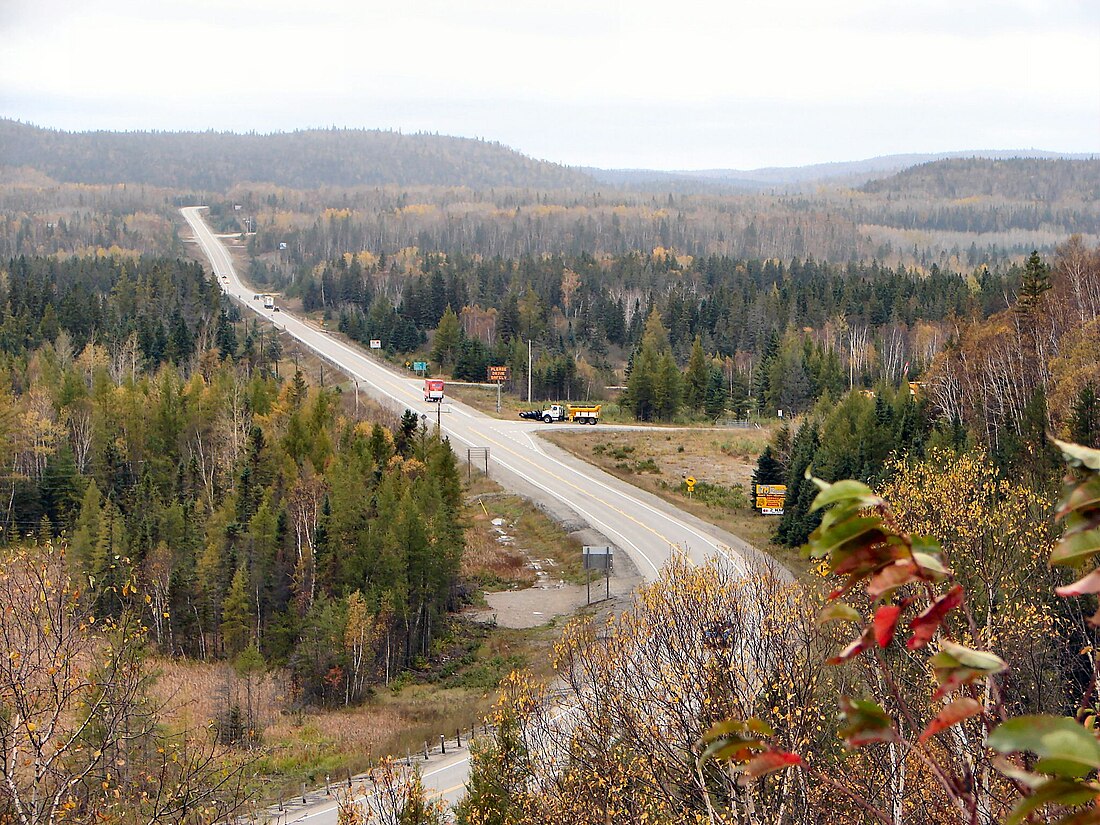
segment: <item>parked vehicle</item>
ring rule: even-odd
[[[559,421],[567,421],[580,424],[596,424],[600,417],[601,405],[564,405],[556,404],[543,409],[523,411],[519,414],[521,418],[532,420],[541,420],[546,423],[551,423]]]
[[[440,379],[426,379],[424,383],[424,398],[425,402],[434,403],[441,403],[444,397],[444,381]]]

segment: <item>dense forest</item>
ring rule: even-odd
[[[1034,201],[1040,204],[1052,204],[1068,198],[1086,203],[1100,199],[1100,165],[1090,160],[1017,158],[1013,159],[957,158],[912,166],[891,176],[871,181],[862,186],[862,191],[874,193],[889,193],[906,198],[962,199],[985,196],[1002,198],[1006,200]]]
[[[146,132],[61,132],[0,119],[0,153],[6,166],[34,167],[59,182],[95,184],[142,184],[186,190],[223,191],[245,180],[298,188],[412,185],[491,187],[528,187],[542,189],[584,189],[592,184],[586,175],[555,164],[533,160],[498,143],[430,134],[403,135],[399,132],[335,129],[269,134]]]
[[[487,364],[510,364],[515,387],[526,385],[528,339],[537,345],[532,372],[534,393],[543,398],[603,398],[605,386],[636,381],[646,370],[635,370],[649,316],[657,313],[658,359],[667,350],[681,369],[695,358],[694,389],[686,385],[657,413],[647,409],[640,417],[669,419],[679,413],[684,399],[688,411],[699,413],[711,371],[724,396],[710,405],[711,419],[723,412],[805,411],[821,395],[918,376],[948,339],[958,318],[986,317],[1004,308],[1020,277],[1014,268],[1001,273],[981,268],[966,276],[932,267],[928,274],[876,264],[835,266],[808,259],[790,261],[678,256],[660,248],[652,254],[630,254],[619,257],[528,256],[515,260],[405,253],[399,256],[347,255],[320,265],[294,286],[307,311],[322,311],[338,321],[340,329],[356,340],[380,339],[389,352],[415,352],[431,335],[430,355],[437,365],[459,379],[483,380]],[[259,263],[253,272],[269,275]]]
[[[1051,264],[1034,254],[1027,261],[1011,306],[988,316],[956,317],[954,333],[930,360],[913,392],[882,381],[872,390],[847,393],[836,403],[818,404],[795,424],[780,429],[758,464],[757,483],[786,483],[789,499],[775,536],[780,542],[794,547],[805,542],[821,516],[808,510],[817,488],[804,477],[808,469],[827,479],[854,478],[876,486],[887,482],[899,466],[890,459],[900,456],[918,459],[938,450],[982,449],[1000,472],[1046,494],[1057,476],[1056,456],[1048,441],[1048,432],[1093,448],[1100,444],[1100,248],[1089,249],[1076,236],[1061,246]]]
[[[426,358],[444,375],[481,381],[489,364],[511,365],[515,390],[525,385],[530,341],[535,395],[555,400],[612,396],[636,420],[696,422],[733,417],[784,418],[758,462],[754,481],[788,485],[776,543],[811,546],[794,582],[774,570],[671,564],[619,618],[570,624],[553,650],[558,687],[577,710],[563,732],[545,688],[516,673],[504,682],[494,733],[475,748],[471,795],[457,813],[460,822],[716,821],[720,806],[744,823],[772,810],[787,821],[997,821],[1048,763],[1021,760],[1006,780],[991,758],[990,728],[1023,713],[1057,714],[1082,753],[1096,748],[1094,726],[1095,630],[1071,595],[1094,599],[1096,573],[1075,584],[1049,564],[1061,530],[1052,520],[1063,463],[1048,434],[1100,447],[1100,213],[1096,161],[955,159],[922,165],[855,189],[736,194],[714,187],[602,192],[586,177],[480,141],[338,130],[267,136],[57,133],[2,123],[0,183],[0,585],[11,602],[61,604],[67,643],[135,657],[127,672],[145,681],[144,650],[234,665],[244,681],[272,664],[288,675],[288,705],[349,706],[438,653],[449,613],[469,598],[458,576],[466,535],[454,452],[413,414],[354,416],[338,390],[310,387],[265,330],[241,319],[200,265],[185,262],[177,207],[206,200],[217,230],[238,236],[251,279],[362,341],[379,337],[389,356]],[[1066,497],[1072,546],[1054,559],[1079,565],[1095,551],[1096,454],[1069,451],[1084,493]],[[132,778],[117,770],[133,714],[121,719],[109,763],[90,745],[69,755],[69,766],[98,765],[80,805]],[[0,714],[5,743],[47,747],[35,728]],[[252,725],[228,713],[214,726],[224,741],[253,742]],[[5,656],[0,681],[5,697],[23,695],[20,656]],[[123,763],[172,749],[149,738],[127,750]],[[836,506],[824,520],[813,500],[822,489]],[[1055,779],[1056,791],[1081,790],[1077,774]],[[90,671],[85,695],[98,697],[99,674]]]
[[[458,472],[449,445],[420,427],[416,416],[370,423],[342,413],[339,393],[308,388],[299,372],[278,381],[271,369],[281,356],[278,343],[235,321],[201,266],[163,258],[12,259],[0,284],[0,450],[1,536],[5,542],[67,535],[73,572],[106,616],[120,609],[124,582],[137,582],[149,596],[144,608],[154,643],[164,654],[233,659],[246,651],[291,668],[298,700],[334,704],[359,700],[373,682],[388,678],[428,654],[445,611],[457,605],[456,576],[463,546]]]

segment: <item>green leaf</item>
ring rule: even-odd
[[[1091,530],[1087,532],[1080,532],[1066,536],[1057,543],[1050,557],[1050,565],[1060,565],[1073,566],[1090,557],[1100,551],[1100,531]]]
[[[769,725],[758,718],[753,717],[747,720],[735,719],[728,719],[714,723],[701,738],[700,742],[710,742],[722,737],[735,736],[744,736],[748,731],[762,736],[774,736],[774,731]]]
[[[945,639],[940,642],[941,651],[946,651],[960,663],[968,667],[983,671],[991,675],[1004,671],[1008,667],[1003,660],[994,654],[984,651],[974,650]]]
[[[1074,486],[1064,500],[1060,502],[1056,512],[1059,517],[1063,517],[1072,512],[1100,507],[1100,477],[1090,477],[1085,481]]]
[[[939,558],[925,553],[913,552],[913,560],[923,577],[935,581],[939,581],[950,575],[950,571],[944,566]]]
[[[748,761],[756,751],[766,750],[766,743],[756,736],[774,736],[774,731],[768,724],[757,718],[751,718],[747,720],[731,719],[717,722],[701,737],[700,744],[709,743],[700,755],[698,761],[700,765],[709,760],[731,761],[741,763]]]
[[[818,558],[828,555],[850,543],[856,543],[856,540],[873,532],[864,543],[871,543],[883,540],[884,534],[880,528],[881,521],[877,516],[854,518],[838,524],[830,529],[822,529],[823,525],[811,534],[809,545],[813,557]]]
[[[753,751],[762,751],[766,747],[764,742],[758,740],[744,739],[737,737],[723,737],[711,743],[701,754],[698,760],[700,764],[710,760],[743,762],[751,758]]]
[[[858,622],[862,621],[862,617],[860,613],[848,604],[841,602],[834,602],[823,609],[819,614],[817,618],[818,625],[837,620]]]
[[[1025,821],[1031,813],[1048,804],[1054,804],[1071,807],[1087,804],[1095,799],[1100,789],[1088,783],[1058,778],[1054,778],[1046,781],[1035,789],[1031,796],[1024,798],[1005,821],[1005,825],[1019,825]]]
[[[1052,437],[1053,442],[1061,451],[1066,462],[1072,466],[1082,466],[1094,470],[1100,470],[1100,450],[1090,448],[1070,442],[1065,442]]]
[[[839,502],[847,502],[856,504],[862,507],[869,507],[884,504],[883,499],[875,494],[866,484],[853,480],[843,480],[830,485],[810,476],[822,491],[815,498],[810,507],[811,512]]]
[[[849,747],[853,748],[872,743],[893,741],[896,736],[892,720],[878,704],[872,701],[853,699],[849,697],[841,697],[841,714],[845,724],[838,733],[847,743]]]
[[[994,654],[970,649],[946,640],[940,640],[940,650],[928,660],[941,687],[934,693],[934,698],[938,699],[952,692],[964,684],[999,673],[1007,669],[1006,663]]]
[[[823,531],[827,531],[837,524],[857,516],[862,512],[862,508],[858,504],[850,503],[841,503],[824,512],[820,526]]]
[[[1002,753],[1025,751],[1033,752],[1039,760],[1034,767],[1037,771],[1061,777],[1079,778],[1100,767],[1100,743],[1093,734],[1071,718],[1046,715],[1021,716],[1004,722],[989,735],[987,743],[990,748]]]
[[[758,718],[754,717],[747,720],[745,724],[748,730],[761,736],[770,737],[775,735],[775,730],[765,722]]]

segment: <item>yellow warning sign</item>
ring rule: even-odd
[[[756,484],[755,507],[764,515],[782,515],[784,511],[786,485],[772,485]]]

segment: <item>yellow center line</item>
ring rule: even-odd
[[[466,787],[466,782],[446,789],[432,791],[427,793],[427,796],[432,797],[438,796],[442,797]]]
[[[351,365],[341,364],[331,356],[319,351],[316,346],[301,338],[302,343],[322,356],[336,362],[338,367],[375,386],[383,385],[390,390],[391,398],[400,403],[411,403],[404,399],[415,392],[409,385],[412,379],[402,379],[396,376],[385,366],[377,364],[354,348],[338,340],[328,331],[315,327],[303,318],[287,312],[287,320],[299,323],[308,331],[333,344],[360,364]],[[670,548],[677,546],[675,542],[658,530],[594,493],[588,488],[578,484],[551,470],[542,467],[520,452],[479,430],[478,435],[543,475],[554,478],[583,497],[595,501],[653,535]],[[274,324],[274,319],[263,315],[250,306],[257,314]],[[231,273],[240,280],[230,263]],[[368,371],[380,373],[376,375],[362,374]],[[283,329],[296,337],[284,324]],[[456,439],[465,440],[455,432]],[[573,502],[565,501],[572,506],[577,507]],[[668,516],[661,514],[665,518],[672,521]]]
[[[605,500],[594,494],[587,488],[581,486],[550,470],[543,469],[521,453],[487,435],[482,436],[492,443],[498,446],[521,461],[525,461],[543,474],[554,478],[588,498],[598,502],[651,533],[671,547],[675,543],[659,531]]]

